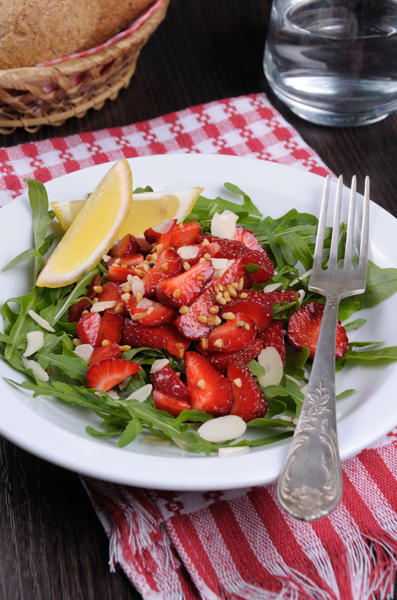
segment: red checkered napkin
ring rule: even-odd
[[[396,566],[397,540],[397,428],[371,448],[343,462],[344,495],[341,502],[331,516],[314,523],[302,523],[288,516],[277,503],[276,484],[256,488],[217,492],[168,492],[145,490],[82,478],[97,513],[110,540],[110,566],[119,563],[145,600],[271,600],[365,600],[391,597]],[[183,153],[230,154],[268,160],[324,175],[330,172],[316,154],[283,119],[262,93],[210,103],[135,125],[39,142],[0,150],[0,207],[25,190],[24,177],[36,178],[44,182],[77,169],[121,158],[167,153]]]

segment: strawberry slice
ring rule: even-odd
[[[167,249],[168,249],[171,244],[171,240],[176,224],[177,220],[173,219],[170,229],[166,232],[161,234],[159,238],[156,243],[155,250],[154,248],[155,253],[159,256]]]
[[[290,343],[294,348],[299,350],[306,346],[310,351],[310,357],[314,358],[323,314],[325,305],[313,302],[303,307],[297,312],[292,315],[288,323],[287,336]],[[337,325],[335,353],[335,358],[339,358],[345,355],[349,347],[347,334],[339,319]]]
[[[157,302],[145,298],[138,303],[132,294],[127,304],[127,307],[133,321],[139,321],[140,324],[147,327],[153,327],[172,322],[175,316],[175,311],[173,308],[165,306]]]
[[[89,388],[108,391],[121,382],[130,377],[143,368],[138,364],[131,361],[118,358],[114,359],[106,359],[97,363],[88,369],[87,374],[87,383]]]
[[[191,394],[188,388],[180,379],[169,365],[167,365],[155,373],[150,374],[150,379],[154,388],[165,394],[174,398],[183,400],[190,403],[191,398]]]
[[[89,314],[82,315],[76,326],[76,332],[79,338],[83,344],[89,344],[94,347],[98,345],[97,341],[101,320],[101,316],[97,313],[87,313]]]
[[[176,225],[172,232],[171,241],[170,245],[176,248],[183,246],[191,245],[196,243],[201,232],[201,225],[197,222],[190,222],[192,223],[187,223]]]
[[[123,318],[121,314],[116,313],[111,310],[106,310],[100,320],[100,324],[98,334],[96,341],[96,346],[100,346],[105,340],[119,344],[121,340],[123,327]]]
[[[286,356],[286,352],[284,335],[283,330],[283,323],[280,321],[274,321],[259,337],[259,339],[262,343],[264,348],[271,346],[276,348],[279,353],[285,367]]]
[[[186,351],[191,344],[191,340],[187,339],[185,336],[180,333],[176,326],[170,323],[156,327],[152,327],[150,331],[162,337],[165,342],[165,347],[168,352],[173,355],[179,358],[183,358]]]
[[[146,230],[145,229],[144,236],[147,242],[151,245],[155,244],[159,239],[161,234],[153,229],[154,228],[150,228]]]
[[[246,229],[241,226],[237,226],[234,238],[234,240],[242,243],[250,249],[258,251],[262,253],[266,251],[263,249],[256,236],[252,231]]]
[[[230,361],[228,366],[227,373],[227,378],[231,381],[234,400],[230,412],[231,415],[240,416],[246,423],[267,413],[268,407],[265,396],[257,384],[251,372],[247,366],[241,362]]]
[[[102,346],[95,348],[88,363],[88,368],[99,362],[106,359],[119,358],[121,355],[121,351],[119,346],[114,341],[107,346]]]
[[[220,305],[216,303],[216,296],[215,287],[221,284],[225,289],[228,284],[236,283],[243,277],[245,272],[242,260],[238,259],[233,263],[221,277],[211,280],[206,286],[200,296],[190,305],[188,314],[182,314],[175,319],[175,324],[183,335],[190,339],[199,339],[205,337],[213,329],[213,325],[209,325],[198,321],[198,317],[206,316],[207,317],[211,315],[210,310],[213,307],[219,307]]]
[[[239,351],[233,352],[208,352],[202,349],[200,344],[198,344],[197,348],[206,358],[215,369],[226,375],[228,365],[231,360],[242,362],[243,364],[247,364],[259,355],[263,348],[262,342],[258,339],[253,339],[247,346],[247,347]]]
[[[164,280],[178,275],[183,272],[183,262],[180,256],[173,250],[167,248],[159,257],[154,265],[147,274],[143,277],[142,281],[144,285],[146,297],[150,297],[155,295],[157,285]]]
[[[283,302],[287,303],[291,303],[296,301],[296,296],[297,292],[290,290],[281,291],[277,290],[272,291],[274,292],[266,292],[265,294],[268,299],[273,303],[281,306]]]
[[[114,244],[109,253],[111,257],[123,257],[127,255],[131,255],[137,253],[140,249],[139,245],[136,240],[135,237],[130,234],[126,234],[123,238],[119,240]]]
[[[111,258],[107,263],[108,269],[112,266],[120,267],[124,268],[129,267],[131,268],[136,267],[141,264],[144,260],[143,254],[135,253],[136,254],[126,255],[122,257],[115,258]]]
[[[155,328],[149,328],[142,325],[137,321],[126,318],[124,321],[123,333],[122,337],[123,343],[135,348],[145,346],[156,349],[163,349],[166,345],[166,339],[153,330]]]
[[[127,260],[128,262],[122,263],[121,265],[114,263],[110,265],[111,261],[108,262],[108,277],[110,281],[122,284],[126,282],[129,275],[137,275],[134,268],[144,261],[143,255],[135,255],[131,260],[124,256],[121,260]],[[134,263],[128,265],[129,262]],[[125,264],[127,266],[122,266]]]
[[[195,352],[187,352],[185,357],[186,375],[188,387],[191,393],[191,408],[194,410],[201,410],[206,411],[215,416],[219,416],[227,414],[232,406],[233,400],[232,388],[228,379],[222,375],[219,371],[215,370],[205,357]]]
[[[179,416],[183,410],[190,410],[191,408],[190,404],[185,400],[179,398],[175,398],[163,393],[157,389],[154,389],[152,395],[155,405],[157,410],[161,410],[166,412],[175,417]]]
[[[269,326],[272,321],[273,315],[272,304],[263,292],[245,289],[238,293],[236,298],[235,298],[222,309],[222,312],[242,313],[251,318],[255,322],[259,334]]]
[[[69,307],[68,312],[68,323],[78,322],[84,310],[90,310],[91,304],[88,300],[82,299],[77,302]],[[94,287],[102,285],[102,280],[100,276],[96,275],[92,280],[88,287],[86,293],[83,295],[92,300],[98,296],[97,292],[95,292]]]
[[[223,324],[217,327],[209,333],[206,339],[206,350],[210,351],[229,352],[235,352],[244,348],[256,337],[257,329],[254,321],[242,313],[236,313],[234,319],[228,320]]]
[[[98,302],[108,301],[112,301],[121,302],[121,293],[119,285],[113,282],[108,281],[103,287],[101,292],[98,297]]]
[[[156,296],[161,303],[166,305],[178,308],[182,306],[190,306],[198,297],[206,284],[211,278],[215,270],[209,260],[202,263],[199,263],[177,276],[166,280],[159,283],[156,288]]]

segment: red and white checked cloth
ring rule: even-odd
[[[276,484],[256,488],[217,492],[168,492],[145,490],[82,478],[97,513],[110,540],[110,566],[119,563],[145,600],[282,600],[362,600],[391,598],[396,567],[397,543],[397,428],[375,445],[343,463],[344,494],[340,504],[330,517],[309,524],[296,521],[281,510],[276,497]],[[324,175],[330,172],[316,154],[284,120],[262,93],[220,101],[188,109],[146,122],[124,127],[43,141],[0,150],[0,207],[26,189],[23,177],[33,177],[44,182],[72,171],[119,158],[166,153],[222,153],[268,160]]]

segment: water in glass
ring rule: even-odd
[[[363,125],[381,120],[397,108],[397,0],[273,0],[270,24],[265,47],[264,68],[268,80],[275,94],[282,100],[298,115],[310,121],[324,125],[336,126]]]

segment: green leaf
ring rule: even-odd
[[[366,290],[363,295],[353,296],[348,300],[353,300],[359,303],[360,309],[369,308],[375,306],[397,291],[397,268],[381,268],[370,261],[368,261],[367,272],[367,279]],[[346,303],[346,300],[342,300],[341,304]]]
[[[41,256],[40,252],[38,250],[34,249],[28,249],[23,252],[16,257],[7,264],[2,270],[2,272],[9,270],[31,258],[35,258],[36,257],[40,258]]]
[[[253,359],[252,361],[247,364],[247,365],[251,372],[254,376],[258,377],[266,375],[266,371],[264,367],[263,366],[259,364],[257,360]]]
[[[119,440],[118,445],[121,448],[126,446],[132,442],[142,431],[142,425],[138,417],[134,416],[130,422],[124,430]]]
[[[85,385],[86,381],[87,366],[84,360],[76,354],[74,357],[67,356],[63,354],[58,354],[51,352],[47,352],[44,348],[35,354],[35,358],[45,371],[48,366],[55,367],[72,379],[76,380]]]
[[[13,358],[20,343],[25,337],[27,332],[37,329],[37,323],[32,328],[33,320],[28,315],[28,311],[33,309],[34,311],[36,295],[36,289],[33,289],[30,293],[18,299],[13,299],[20,304],[21,309],[19,314],[9,333],[11,341],[6,347],[5,356],[6,360],[9,360]],[[29,321],[26,320],[28,316]]]
[[[53,310],[54,316],[50,322],[53,327],[61,318],[66,312],[70,306],[76,302],[80,295],[83,295],[94,277],[99,274],[98,268],[95,268],[90,271],[85,272],[73,288],[66,297],[61,299]]]
[[[357,329],[363,325],[367,322],[366,319],[357,319],[353,321],[343,325],[345,329],[346,332],[348,332],[354,329]]]
[[[356,311],[360,309],[360,303],[354,300],[353,301],[349,301],[348,303],[340,305],[338,311],[338,317],[342,322],[346,320],[352,316]]]

